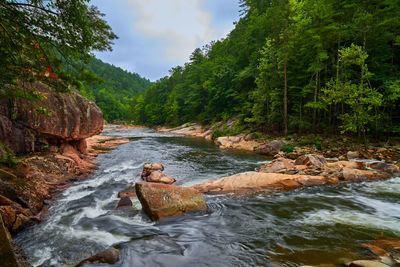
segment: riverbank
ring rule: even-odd
[[[18,158],[14,166],[0,165],[0,214],[9,239],[11,244],[14,244],[11,237],[26,227],[41,221],[45,218],[47,211],[47,207],[54,199],[55,194],[66,189],[77,182],[90,177],[93,172],[97,167],[96,158],[99,154],[110,153],[113,147],[130,142],[131,140],[105,136],[100,134],[88,138],[80,142],[75,146],[68,144],[64,144],[59,147],[52,147],[46,151],[33,153]],[[21,266],[25,265],[22,255],[22,259]],[[16,246],[15,251],[20,251]]]
[[[362,145],[347,137],[324,137],[308,135],[309,136],[293,136],[274,138],[267,136],[263,136],[258,133],[241,133],[233,135],[215,137],[214,131],[213,127],[192,123],[188,123],[175,128],[165,127],[157,127],[156,129],[161,132],[178,134],[202,138],[213,142],[223,149],[236,149],[254,152],[263,155],[274,157],[282,157],[292,159],[296,159],[300,156],[308,154],[320,154],[327,158],[334,158],[338,160],[369,159],[383,160],[388,163],[394,163],[400,165],[400,144],[392,145],[388,144],[376,145],[370,145],[366,151],[362,147]]]

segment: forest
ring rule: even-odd
[[[88,71],[92,73],[93,79],[86,80],[79,88],[80,92],[86,97],[96,102],[96,103],[103,112],[104,119],[107,121],[127,121],[131,118],[130,114],[130,110],[132,99],[136,94],[145,92],[150,87],[152,83],[148,80],[135,73],[131,73],[113,65],[103,62],[96,58],[92,58],[89,63],[85,66]]]
[[[145,92],[134,97],[131,106],[131,117],[137,124],[156,125],[179,125],[190,121],[208,124],[235,118],[239,128],[255,130],[278,135],[285,135],[293,133],[357,134],[366,138],[386,139],[400,134],[400,19],[400,2],[396,0],[340,0],[242,0],[241,5],[241,18],[226,38],[197,49],[193,52],[188,63],[171,69],[169,76],[160,79]]]

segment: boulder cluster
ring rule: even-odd
[[[314,154],[308,154],[300,157],[294,160],[283,158],[278,158],[267,164],[261,166],[258,172],[247,172],[217,179],[193,186],[197,190],[203,193],[218,194],[234,193],[241,194],[260,192],[268,190],[289,190],[307,186],[325,185],[342,183],[347,182],[357,182],[387,179],[400,174],[400,170],[398,166],[381,162],[366,164],[364,162],[346,161],[328,162],[323,156]]]
[[[201,193],[193,188],[184,187],[172,185],[177,180],[163,173],[164,169],[163,165],[159,163],[153,163],[144,165],[141,177],[145,182],[139,182],[134,185],[129,187],[118,194],[120,198],[117,209],[123,209],[130,208],[132,203],[130,198],[137,197],[141,204],[144,212],[148,215],[151,220],[156,221],[169,217],[179,216],[194,212],[204,212],[208,211],[207,205]]]

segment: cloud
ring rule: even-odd
[[[197,48],[207,44],[212,41],[225,37],[233,27],[233,22],[238,19],[238,0],[111,0],[91,0],[91,4],[98,6],[101,11],[106,14],[105,18],[119,37],[115,42],[112,52],[96,52],[96,56],[104,61],[141,75],[153,81],[168,74],[168,70],[178,65],[182,65],[189,60],[191,53]]]
[[[211,14],[201,6],[201,0],[171,0],[167,1],[153,0],[132,0],[128,2],[133,8],[135,15],[135,22],[132,24],[136,31],[158,43],[162,46],[163,54],[163,59],[172,62],[187,60],[191,52],[197,47],[207,43],[217,37],[211,26]]]

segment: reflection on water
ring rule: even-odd
[[[116,148],[112,153],[99,156],[100,167],[92,178],[71,187],[59,195],[56,202],[51,206],[47,220],[19,234],[16,240],[25,250],[31,262],[35,265],[49,266],[75,263],[111,246],[117,246],[120,250],[120,261],[114,266],[297,266],[301,264],[318,264],[329,263],[340,264],[350,259],[367,258],[360,244],[384,233],[388,235],[400,237],[400,178],[380,182],[307,188],[286,192],[253,196],[205,196],[211,210],[210,214],[178,218],[160,223],[152,223],[141,211],[139,200],[132,200],[135,210],[128,213],[116,210],[118,192],[139,179],[143,164],[149,162],[162,162],[165,167],[165,173],[178,179],[177,184],[187,186],[223,176],[255,169],[268,159],[253,154],[232,150],[220,150],[211,143],[198,139],[158,133],[149,129],[133,129],[107,132],[108,135],[131,137],[132,142]]]

